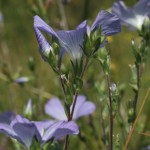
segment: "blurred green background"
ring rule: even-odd
[[[33,28],[33,16],[37,14],[41,17],[54,28],[58,30],[65,28],[74,29],[82,20],[88,19],[90,25],[99,11],[103,9],[110,9],[114,1],[112,0],[71,0],[67,3],[60,3],[61,0],[22,0],[0,0],[0,12],[4,20],[0,24],[0,112],[11,110],[15,111],[17,113],[22,113],[25,106],[29,98],[32,98],[34,104],[36,104],[36,112],[39,116],[39,119],[44,117],[43,107],[45,102],[54,95],[59,96],[61,88],[59,84],[58,78],[53,72],[49,65],[42,60],[38,50],[38,44],[36,40]],[[109,43],[107,47],[110,51],[112,64],[111,81],[117,83],[125,83],[126,87],[126,91],[123,100],[123,106],[125,111],[127,107],[127,101],[133,98],[133,93],[128,84],[130,79],[130,73],[129,64],[133,64],[134,62],[133,56],[131,50],[131,40],[134,39],[137,43],[141,41],[136,32],[132,32],[123,27],[121,33],[110,38]],[[93,85],[95,80],[100,79],[101,69],[99,65],[94,61],[89,67],[86,74],[86,79],[83,93],[87,95],[88,99],[93,100],[97,104],[98,95],[96,95],[95,89],[87,88]],[[139,106],[150,84],[150,72],[149,68],[150,62],[149,58],[142,79],[142,86],[139,99]],[[19,85],[13,81],[16,78],[22,76],[26,76],[30,78],[32,82],[29,82],[24,85]],[[142,115],[141,120],[145,121],[150,112],[149,105],[150,107],[150,103],[148,100]],[[143,136],[139,144],[139,148],[149,144],[150,142],[150,137]],[[136,149],[134,142],[141,138],[136,132],[135,132],[136,140],[133,138],[131,142],[132,148]],[[32,57],[34,59],[35,67],[34,71],[29,68],[29,63]],[[4,139],[0,141],[0,148],[6,149],[6,144],[8,140]],[[126,0],[126,5],[132,6],[137,0]],[[145,131],[150,131],[150,122],[148,118]],[[86,149],[84,144],[81,141],[78,149]],[[100,125],[99,119],[95,114],[96,123]],[[67,21],[62,19],[63,15],[63,10]],[[143,121],[139,126],[145,126]],[[118,134],[122,134],[120,130],[117,130]],[[74,144],[77,144],[78,140],[74,140]],[[123,118],[126,123],[128,118]],[[100,133],[99,138],[101,137],[101,129],[99,129]],[[63,7],[62,11],[59,7]],[[97,107],[97,114],[99,110]]]

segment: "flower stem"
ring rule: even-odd
[[[74,112],[77,99],[79,93],[77,89],[75,92],[75,94],[73,102],[73,106],[71,111],[69,115],[68,116],[68,121],[71,121],[73,117],[73,114]],[[89,60],[87,57],[86,60],[83,70],[81,74],[81,79],[82,79],[86,69],[88,65]],[[67,135],[65,139],[65,141],[64,150],[68,150],[69,140],[69,135]]]
[[[109,75],[106,75],[107,84],[108,90],[109,104],[109,117],[110,127],[109,142],[109,150],[113,150],[113,115],[112,100],[110,86],[110,79]]]

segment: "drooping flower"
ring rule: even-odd
[[[116,14],[119,17],[123,24],[131,28],[132,29],[134,29],[141,30],[142,26],[143,25],[145,20],[147,19],[150,14],[150,1],[148,0],[140,0],[132,7],[134,8],[130,8],[126,6],[122,0],[118,0],[120,1],[115,2],[112,7],[112,13]]]
[[[19,142],[24,145],[28,148],[30,148],[31,145],[34,137],[40,144],[44,144],[46,142],[51,139],[55,139],[56,140],[61,138],[66,135],[71,134],[77,134],[79,133],[78,126],[72,121],[68,122],[62,121],[57,122],[51,121],[30,121],[27,119],[19,115],[15,115],[12,113],[4,113],[0,114],[0,132],[3,133],[8,136],[15,139]]]
[[[73,115],[73,118],[71,119],[75,120],[81,117],[81,116],[85,116],[91,114],[95,109],[96,108],[94,103],[90,102],[91,101],[86,101],[86,97],[82,95],[79,95],[77,99],[76,104]],[[49,115],[58,120],[63,120],[67,121],[67,116],[66,116],[64,108],[61,102],[58,98],[53,98],[51,99],[46,103],[45,108],[45,112]],[[70,111],[72,110],[72,106],[71,104]]]

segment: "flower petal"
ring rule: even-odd
[[[10,124],[12,120],[16,117],[15,113],[14,113],[10,111],[2,113],[0,115],[0,123]]]
[[[112,35],[113,35],[120,32],[121,30],[120,22],[119,18],[115,15],[103,10],[97,15],[97,16],[94,22],[91,27],[91,30],[94,30],[96,28],[101,27],[102,33],[103,34],[107,36]]]
[[[96,108],[94,103],[87,101],[86,102],[86,97],[81,95],[79,95],[77,99],[77,100],[73,116],[73,120],[75,120],[82,116],[85,116],[91,114],[95,109]],[[72,107],[71,105],[71,109],[72,111]]]
[[[147,15],[145,16],[149,15],[150,15],[150,1],[148,0],[139,0],[134,6],[133,8],[136,14],[137,13],[139,15],[144,15],[142,16]]]
[[[55,31],[46,23],[38,16],[36,16],[38,15],[34,16],[34,29],[38,29],[47,33],[51,36],[55,36],[54,37],[58,38],[58,37]]]
[[[65,111],[62,104],[58,98],[53,98],[48,101],[48,102],[45,106],[45,112],[49,115],[58,120],[67,120],[67,115],[66,117]]]
[[[94,103],[87,101],[86,102],[82,104],[82,105],[78,111],[78,115],[77,113],[76,118],[80,118],[79,117],[88,115],[92,113],[96,108],[94,104]]]
[[[66,135],[73,134],[78,134],[79,132],[79,130],[77,124],[72,121],[68,122],[65,122],[61,121],[56,123],[55,123],[50,127],[49,127],[45,133],[45,136],[43,137],[43,141],[46,141],[52,138],[57,139],[59,139]]]
[[[119,17],[123,24],[124,24],[132,29],[141,29],[141,27],[145,19],[145,16],[142,15],[140,10],[137,10],[131,9],[126,6],[123,1],[120,0],[120,1],[115,2],[112,7],[112,13],[116,14]],[[139,5],[135,6],[136,9],[140,6],[137,6]]]
[[[59,127],[53,134],[53,135],[55,138],[54,139],[56,140],[61,138],[66,135],[74,134],[78,134],[79,132],[78,126],[75,122],[71,121],[69,122],[63,122]]]
[[[82,25],[77,28],[79,29],[67,31],[58,31],[57,33],[61,40],[59,40],[61,47],[67,52],[68,52],[72,60],[75,61],[81,58],[82,56],[82,48],[81,48],[83,44],[84,36],[86,32],[86,25],[84,22],[84,26],[82,23]]]
[[[12,137],[16,139],[18,139],[17,135],[11,127],[10,125],[4,123],[0,123],[0,132],[10,137]]]
[[[77,99],[74,111],[73,116],[73,120],[76,120],[78,117],[78,111],[83,104],[86,100],[86,97],[82,95],[79,95],[77,98]],[[73,104],[72,106],[71,104],[70,111],[72,111]]]
[[[39,51],[44,61],[46,61],[46,55],[47,57],[49,53],[52,49],[52,48],[48,42],[47,42],[45,38],[41,32],[38,28],[34,28],[35,33],[37,40],[39,44],[39,48],[40,46]]]
[[[24,145],[26,145],[27,148],[29,148],[32,143],[32,141],[34,137],[38,137],[40,136],[39,133],[38,133],[36,128],[34,124],[32,123],[17,123],[13,125],[13,128],[15,132],[18,136]]]
[[[42,141],[45,142],[50,139],[55,137],[53,137],[53,134],[62,123],[64,121],[58,121],[60,122],[53,123],[45,132],[42,138]]]
[[[86,25],[87,27],[87,20],[85,20],[79,24],[76,29],[85,28]]]
[[[46,121],[33,121],[33,122],[35,125],[37,129],[40,134],[41,137],[43,137],[45,130],[50,127],[54,122],[55,124],[55,121],[50,121],[44,120]]]

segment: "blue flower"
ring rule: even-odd
[[[43,35],[41,31],[48,33],[48,35],[55,39],[58,44],[60,47],[60,56],[62,56],[62,53],[66,52],[69,53],[70,56],[72,60],[73,61],[78,59],[81,58],[82,54],[81,45],[82,47],[83,39],[84,35],[86,31],[86,25],[74,30],[64,31],[65,30],[55,32],[52,28],[43,21],[39,16],[35,16],[34,19],[34,29],[37,39],[38,42],[40,47],[40,53],[43,59],[46,60],[46,58],[49,54],[51,50],[53,53],[52,43],[48,43],[44,36]]]
[[[71,119],[75,120],[81,117],[81,116],[85,116],[91,114],[95,109],[96,108],[94,103],[90,102],[91,101],[86,101],[86,97],[82,95],[79,95],[77,99],[76,104],[73,115],[73,118]],[[66,116],[64,108],[61,102],[58,98],[53,98],[51,99],[46,103],[45,108],[45,112],[49,115],[58,120],[62,120],[67,121],[67,116]],[[70,111],[72,110],[72,106],[71,104]]]
[[[112,7],[112,13],[116,14],[119,17],[123,24],[124,24],[132,29],[134,29],[141,30],[142,26],[144,23],[146,19],[148,19],[149,14],[150,16],[150,1],[148,0],[140,0],[134,5],[132,9],[126,6],[122,0],[118,0],[120,1],[115,2]]]
[[[70,55],[70,59],[74,62],[75,61],[80,60],[83,54],[83,49],[82,51],[84,39],[86,34],[90,34],[87,32],[92,32],[100,28],[101,28],[102,32],[103,35],[106,36],[113,35],[121,31],[120,23],[119,18],[115,15],[103,10],[97,16],[94,22],[91,27],[88,26],[86,20],[84,21],[79,25],[77,27],[75,30],[63,30],[55,32],[51,27],[42,20],[39,16],[35,16],[34,19],[34,29],[40,49],[40,53],[43,59],[46,61],[49,54],[49,53],[54,51],[53,47],[52,45],[54,41],[59,45],[60,57],[62,57],[62,55],[65,51],[66,52]],[[44,36],[43,37],[42,31],[46,32],[46,33],[55,40],[51,42],[47,42],[47,41]],[[105,45],[104,43],[103,47]]]
[[[42,145],[51,139],[52,139],[56,140],[61,138],[66,135],[73,134],[77,134],[79,133],[78,126],[72,121],[68,122],[62,121],[57,122],[51,121],[30,121],[20,115],[16,115],[13,113],[9,112],[5,112],[5,113],[0,114],[0,132],[3,133],[8,136],[15,139],[19,142],[24,145],[29,149],[32,143],[34,137],[41,145]]]

